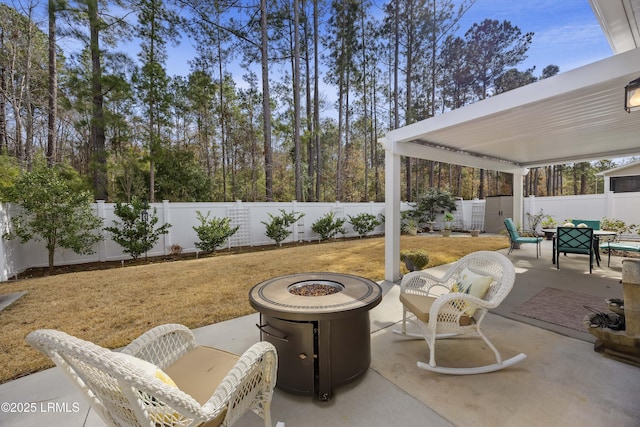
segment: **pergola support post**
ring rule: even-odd
[[[393,151],[393,142],[385,139],[381,141],[385,148],[385,280],[394,282],[400,279],[400,241],[401,223],[400,202],[401,184],[401,156]]]
[[[525,174],[517,173],[513,173],[513,219],[516,224],[522,224],[524,230],[524,178]]]

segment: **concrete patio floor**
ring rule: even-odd
[[[392,333],[402,316],[398,300],[399,286],[386,282],[381,283],[385,294],[382,303],[371,311],[372,361],[368,372],[354,382],[337,387],[330,402],[321,402],[309,397],[289,394],[276,389],[272,406],[273,422],[282,421],[288,426],[399,426],[418,425],[441,426],[511,426],[600,425],[640,426],[640,368],[611,359],[595,352],[592,335],[516,315],[511,312],[546,287],[577,291],[605,298],[622,297],[621,274],[621,258],[613,256],[610,269],[605,261],[589,275],[586,257],[578,255],[563,257],[560,271],[551,262],[551,242],[543,241],[542,258],[536,260],[535,245],[524,245],[509,256],[516,267],[517,275],[514,289],[499,309],[487,316],[483,329],[506,358],[523,351],[528,357],[523,362],[499,372],[470,376],[447,376],[420,370],[415,361],[428,359],[428,349],[424,340],[412,340]],[[35,403],[35,412],[9,412],[3,405],[0,414],[0,426],[104,426],[58,368],[54,368],[0,385],[0,403]],[[260,338],[256,326],[259,320],[255,314],[194,330],[199,343],[240,353]],[[471,365],[490,362],[490,351],[479,338],[441,341],[438,347],[437,359],[443,363]],[[254,414],[246,414],[237,425],[250,427],[264,425]],[[445,272],[446,266],[433,269],[436,275]]]

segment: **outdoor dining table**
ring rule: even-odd
[[[617,231],[605,230],[593,230],[594,240],[594,252],[596,256],[596,260],[599,267],[601,259],[599,249],[601,236],[613,236],[617,235]],[[552,263],[555,264],[556,262],[555,256],[556,242],[556,228],[544,228],[541,230],[545,233],[553,233],[553,242]]]

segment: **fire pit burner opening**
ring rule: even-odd
[[[341,284],[336,282],[323,280],[307,280],[290,285],[288,288],[289,293],[300,296],[309,296],[314,297],[331,295],[343,291],[345,287]]]

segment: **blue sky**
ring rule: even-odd
[[[518,26],[523,33],[534,32],[533,40],[528,53],[528,59],[517,67],[522,71],[535,66],[534,76],[539,76],[547,65],[557,65],[562,73],[613,55],[605,36],[587,0],[477,0],[460,22],[459,36],[463,36],[473,23],[478,23],[487,18],[510,21],[512,25]],[[188,75],[189,69],[187,53],[193,51],[187,39],[181,45],[174,47],[168,46],[170,59],[167,63],[169,75]],[[242,86],[241,76],[245,71],[233,66],[229,66],[229,71],[241,74],[233,77]],[[380,6],[390,0],[376,0]]]
[[[459,35],[464,36],[464,32],[474,23],[480,22],[486,18],[509,21],[520,28],[523,33],[534,32],[533,42],[528,53],[529,58],[517,68],[521,70],[536,66],[534,75],[539,76],[545,66],[552,64],[560,67],[560,72],[565,72],[610,56],[613,54],[592,10],[588,0],[477,0],[460,23]],[[168,46],[169,56],[167,66],[169,75],[187,75],[189,71],[188,60],[192,59],[193,51],[190,41],[186,40],[177,47]],[[41,2],[40,8],[35,14],[42,16],[46,2]],[[373,0],[381,6],[390,0]],[[13,0],[0,0],[1,2],[11,5]],[[137,50],[132,48],[131,55],[135,57]],[[234,78],[240,83],[241,75]],[[234,67],[230,67],[230,71],[235,72]],[[237,70],[241,74],[245,73],[241,70]],[[63,45],[65,40],[59,40]]]
[[[509,20],[511,24],[519,27],[522,33],[534,32],[533,41],[528,52],[528,59],[517,67],[521,71],[535,66],[534,75],[538,77],[547,65],[557,65],[562,73],[614,55],[587,0],[477,0],[460,22],[458,34],[462,37],[473,23],[479,23],[485,19]],[[167,46],[169,57],[167,64],[168,75],[188,75],[190,67],[187,61],[193,58],[193,49],[188,39],[178,46]],[[248,86],[241,77],[248,72],[235,64],[228,64],[226,68],[233,76],[239,88]],[[335,102],[336,94],[335,88],[329,87],[323,82],[320,91],[329,103]],[[374,0],[379,9],[390,0]],[[260,71],[259,66],[254,64],[253,71],[259,75]],[[274,67],[271,73],[278,73]]]
[[[460,27],[461,36],[473,23],[480,22],[486,18],[510,21],[512,25],[518,26],[523,33],[530,32],[535,33],[528,54],[529,58],[517,68],[521,70],[536,66],[534,75],[539,76],[545,66],[552,64],[559,66],[562,73],[613,55],[612,51],[590,5],[588,0],[476,0],[461,22]]]

